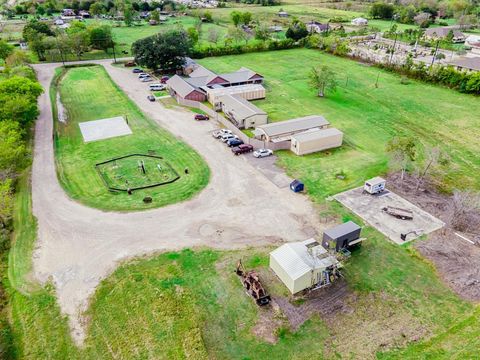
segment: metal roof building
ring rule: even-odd
[[[304,155],[328,149],[339,147],[342,145],[343,139],[343,133],[339,130],[335,128],[328,128],[326,129],[320,129],[310,130],[292,135],[291,138],[291,151],[298,155]]]
[[[298,133],[313,129],[326,129],[331,124],[322,116],[316,115],[304,116],[306,117],[299,118],[257,126],[254,132],[255,136],[256,137],[262,140],[274,142],[290,140],[291,136]]]
[[[222,96],[227,95],[236,95],[241,97],[247,100],[252,100],[261,99],[265,98],[265,89],[262,85],[258,84],[249,84],[245,85],[242,85],[230,87],[224,87],[202,88],[202,90],[205,90],[207,94],[207,99],[213,106],[221,102],[220,100]]]
[[[257,107],[240,96],[236,95],[227,95],[221,96],[220,100],[223,113],[239,128],[251,128],[259,124],[267,124],[267,113]]]
[[[301,242],[286,243],[270,253],[270,267],[286,286],[293,295],[303,290],[314,286],[322,281],[328,268],[337,267],[340,265],[337,259],[329,254],[315,239],[312,238]]]
[[[166,83],[169,90],[171,96],[179,100],[179,98],[196,101],[205,101],[206,95],[177,75],[172,76]]]

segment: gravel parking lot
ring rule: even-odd
[[[304,196],[292,193],[289,189],[275,185],[268,171],[276,173],[275,177],[281,178],[277,170],[258,171],[255,161],[264,164],[274,159],[251,159],[251,154],[235,156],[220,142],[212,138],[211,133],[215,125],[212,121],[197,122],[193,120],[193,114],[188,110],[176,107],[167,109],[158,102],[148,102],[148,83],[141,83],[130,70],[110,65],[109,60],[95,61],[104,66],[115,83],[153,120],[189,144],[204,157],[211,170],[210,183],[199,195],[189,201],[154,210],[130,213],[105,212],[86,207],[68,198],[57,180],[52,142],[52,114],[48,91],[55,69],[59,64],[34,65],[45,91],[39,101],[41,113],[36,125],[34,158],[32,174],[33,210],[38,220],[38,234],[34,259],[34,274],[41,283],[53,280],[61,309],[69,318],[73,336],[79,344],[85,337],[82,315],[88,305],[88,300],[101,280],[114,270],[118,263],[133,257],[158,251],[177,250],[187,247],[206,246],[221,249],[228,249],[302,240],[322,231],[325,224],[321,224],[312,203]],[[278,180],[282,185],[284,180]]]

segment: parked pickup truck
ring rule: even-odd
[[[249,152],[252,152],[253,150],[253,146],[249,144],[243,144],[233,148],[232,149],[233,154],[238,155]]]
[[[231,130],[225,129],[220,129],[220,130],[213,132],[212,135],[215,138],[219,139],[222,135],[227,134],[233,134]]]

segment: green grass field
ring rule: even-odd
[[[36,224],[31,212],[30,184],[27,173],[19,183],[14,213],[16,229],[8,264],[8,295],[16,358],[31,360],[92,359],[273,359],[328,359],[341,358],[364,359],[377,357],[381,359],[474,359],[478,351],[480,331],[480,313],[477,307],[460,300],[440,281],[434,268],[409,246],[400,247],[389,242],[374,230],[366,228],[363,234],[368,240],[359,251],[354,252],[344,271],[345,277],[355,296],[348,312],[336,314],[334,323],[324,321],[315,315],[294,333],[281,326],[277,329],[278,343],[270,344],[253,334],[253,327],[262,322],[261,311],[245,293],[233,270],[238,259],[242,258],[246,267],[258,269],[269,293],[275,296],[286,296],[287,290],[268,269],[268,249],[246,250],[239,252],[220,252],[208,250],[184,251],[135,260],[121,266],[98,287],[89,307],[87,337],[83,349],[76,348],[70,338],[66,319],[61,315],[51,287],[41,288],[31,280],[31,257],[36,235]],[[353,218],[336,204],[330,211],[339,215],[345,221]],[[418,333],[425,341],[414,341],[406,347],[408,341]]]
[[[180,141],[145,117],[141,112],[126,96],[123,92],[114,85],[103,68],[98,66],[70,68],[60,81],[59,88],[62,102],[67,112],[68,119],[66,124],[55,121],[56,134],[55,149],[58,176],[61,184],[72,198],[90,206],[108,210],[132,210],[163,206],[190,198],[200,191],[207,183],[209,178],[209,170],[202,158],[184,143]],[[95,168],[95,164],[115,158],[132,154],[148,154],[150,152],[165,159],[181,177],[173,183],[138,191],[134,191],[133,195],[109,192]],[[92,120],[113,117],[115,116],[127,116],[133,134],[126,136],[88,143],[84,143],[77,123]],[[146,196],[154,198],[152,204],[143,204],[142,199]],[[184,174],[185,168],[189,168],[189,174]]]
[[[305,180],[309,192],[315,200],[320,201],[326,196],[360,185],[366,178],[387,172],[386,142],[395,135],[413,136],[420,146],[439,146],[449,155],[449,163],[439,170],[438,179],[442,179],[445,189],[464,188],[480,189],[480,177],[471,175],[480,172],[480,159],[477,155],[480,149],[476,134],[480,124],[480,103],[476,97],[462,94],[444,88],[413,81],[406,85],[401,84],[399,76],[346,59],[331,56],[315,50],[297,49],[291,50],[202,59],[200,63],[219,73],[233,70],[245,65],[266,77],[267,98],[254,103],[269,114],[270,121],[279,121],[301,116],[316,114],[322,115],[345,134],[344,144],[340,149],[299,157],[288,151],[279,152],[281,165],[293,176]],[[338,80],[338,92],[327,94],[326,98],[318,98],[314,89],[309,88],[308,77],[311,66],[329,65],[336,73]],[[343,170],[347,179],[339,180],[335,175]],[[374,87],[378,76],[378,88]]]

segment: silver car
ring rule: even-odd
[[[267,157],[273,155],[273,151],[269,149],[259,149],[255,151],[254,150],[253,155],[254,157],[259,158]]]
[[[225,134],[220,137],[220,140],[225,143],[229,140],[235,138],[239,138],[235,135],[231,134]]]

